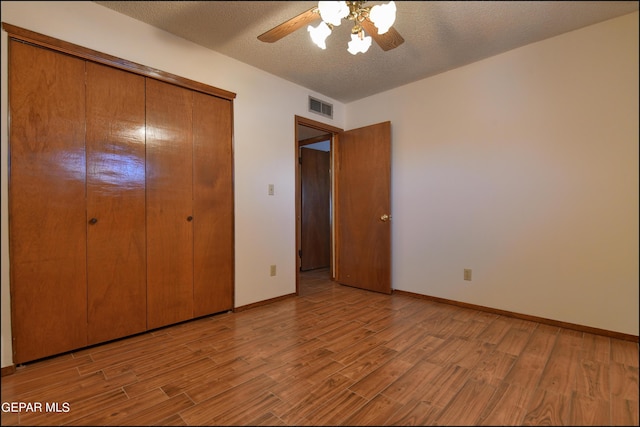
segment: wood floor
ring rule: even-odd
[[[13,375],[2,377],[2,425],[455,425],[638,425],[638,343],[589,334],[396,294],[389,296],[337,285],[329,280],[325,270],[304,274],[300,295],[236,313],[224,313],[18,367]],[[30,405],[17,412],[10,405]]]

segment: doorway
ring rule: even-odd
[[[331,155],[331,134],[321,136],[300,140],[299,157],[301,197],[300,221],[301,233],[300,232],[301,242],[299,250],[300,262],[300,271],[305,272],[322,268],[326,269],[330,268],[331,216],[331,165],[330,161]],[[319,138],[320,142],[312,142]]]
[[[330,233],[329,241],[330,263],[330,279],[345,285],[388,294],[392,293],[391,278],[391,200],[390,196],[391,158],[391,123],[387,121],[347,131],[295,115],[296,157],[303,146],[322,141],[312,139],[316,136],[325,141],[330,138]],[[296,278],[296,295],[300,292],[302,218],[301,175],[300,162],[296,161]],[[317,133],[305,138],[304,132]]]
[[[296,166],[296,272],[296,293],[299,294],[300,273],[328,268],[330,278],[333,279],[334,249],[332,196],[333,181],[331,175],[333,160],[333,153],[334,137],[341,129],[305,118],[295,116],[296,154],[298,160]]]

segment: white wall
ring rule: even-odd
[[[393,288],[402,290],[638,336],[638,233],[638,145],[638,12],[523,47],[446,73],[346,105],[346,129],[388,120],[392,122],[392,217]],[[464,268],[472,268],[472,282],[462,280]]]
[[[17,26],[236,93],[234,102],[235,210],[235,307],[242,306],[295,292],[295,164],[297,157],[295,149],[295,114],[343,128],[344,107],[339,102],[151,27],[91,2],[43,2],[1,1],[2,21]],[[7,207],[7,155],[8,137],[7,114],[7,33],[2,30],[2,153],[2,193],[1,220],[2,266],[1,287],[2,321],[1,332],[2,338],[1,367],[12,365],[11,344]],[[333,103],[335,120],[328,120],[307,110],[308,95]],[[277,265],[277,275],[271,278],[269,267],[272,263]],[[275,196],[268,196],[268,184],[275,184]]]
[[[236,93],[234,104],[236,283],[236,307],[295,292],[295,185],[294,114],[348,129],[388,120],[392,122],[393,283],[393,288],[630,334],[638,336],[638,13],[629,15],[516,50],[391,91],[346,105],[185,41],[90,2],[1,2],[2,21]],[[12,364],[7,237],[7,34],[2,31],[2,209],[1,213],[2,273],[2,367]],[[334,122],[307,112],[307,95],[318,96],[334,104]],[[473,268],[473,282],[462,281],[462,268]],[[269,277],[269,264],[277,264],[278,276]],[[267,196],[268,183],[274,183],[276,196]]]

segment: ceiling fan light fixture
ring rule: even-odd
[[[374,24],[378,30],[378,34],[382,34],[386,33],[395,21],[396,13],[396,6],[394,1],[390,1],[390,2],[386,4],[382,4],[373,6],[369,14],[369,18]]]
[[[404,39],[392,25],[395,20],[396,5],[393,0],[384,4],[377,3],[373,6],[366,6],[366,1],[319,1],[317,5],[280,24],[258,36],[258,40],[267,43],[273,43],[301,28],[306,26],[314,43],[322,49],[326,49],[325,41],[336,25],[340,25],[342,19],[347,19],[353,23],[351,34],[359,34],[360,40],[353,43],[357,46],[362,44],[362,47],[352,48],[353,52],[365,52],[364,45],[369,39],[365,39],[365,29],[378,46],[384,51],[394,49],[404,43]],[[315,28],[310,25],[320,19],[322,22]]]
[[[326,39],[331,33],[331,29],[330,25],[323,21],[316,27],[309,25],[307,29],[313,42],[322,49],[326,49]]]
[[[316,6],[260,35],[258,39],[264,42],[274,42],[301,27],[307,25],[307,29],[314,44],[322,49],[326,49],[326,40],[336,25],[340,25],[343,18],[353,22],[352,32],[352,40],[348,44],[348,52],[354,55],[368,50],[373,40],[385,51],[392,49],[402,44],[404,40],[392,26],[395,21],[396,11],[396,4],[393,0],[387,3],[364,7],[365,1],[319,1]],[[308,25],[319,18],[323,21],[316,27]],[[369,32],[371,36],[366,36],[365,29]]]
[[[349,15],[350,11],[349,7],[345,1],[318,1],[318,10],[323,21],[327,23],[336,26],[340,26],[341,20]]]

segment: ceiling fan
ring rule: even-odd
[[[340,25],[342,18],[353,22],[353,27],[351,31],[351,41],[348,49],[350,53],[366,52],[372,39],[385,51],[396,48],[404,42],[403,37],[391,26],[395,19],[396,6],[394,0],[388,3],[371,6],[364,6],[365,1],[319,1],[318,5],[282,23],[260,35],[258,39],[264,42],[273,43],[306,25],[312,39],[320,48],[325,49],[324,41],[334,27]],[[309,24],[319,19],[323,21],[315,28]]]

